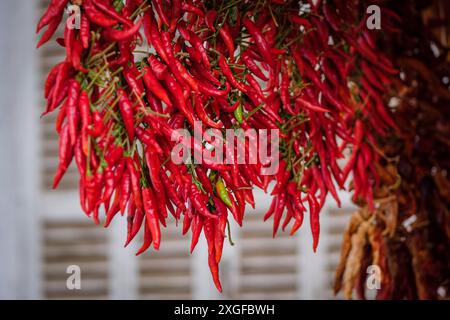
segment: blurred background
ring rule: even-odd
[[[44,105],[42,86],[50,67],[63,58],[63,52],[54,41],[38,51],[34,48],[38,37],[34,34],[36,22],[48,4],[48,0],[3,0],[0,15],[0,69],[0,100],[2,114],[0,118],[0,213],[0,299],[7,299],[205,299],[334,299],[332,292],[334,273],[339,258],[341,238],[353,209],[346,194],[342,194],[343,207],[339,209],[331,200],[322,212],[321,239],[317,254],[313,253],[308,219],[295,238],[282,233],[274,240],[271,235],[271,222],[263,223],[262,218],[269,205],[269,199],[261,193],[256,194],[257,209],[247,214],[244,229],[232,227],[233,248],[227,242],[224,258],[220,266],[224,293],[218,296],[209,275],[206,247],[203,238],[192,257],[189,252],[190,237],[183,237],[173,221],[169,224],[160,253],[149,252],[140,257],[134,256],[140,241],[135,241],[133,246],[123,249],[126,234],[125,219],[116,219],[108,230],[94,224],[81,211],[78,204],[77,175],[74,169],[69,170],[58,190],[51,190],[50,186],[57,164],[57,139],[53,125],[55,114],[40,120]],[[67,269],[71,264],[81,268],[81,290],[69,290],[66,285]]]

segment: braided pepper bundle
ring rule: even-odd
[[[301,227],[305,213],[309,212],[315,251],[319,242],[319,214],[329,192],[340,206],[337,190],[345,188],[349,177],[353,177],[354,200],[373,208],[372,188],[379,183],[375,165],[381,160],[377,151],[378,139],[396,128],[389,110],[381,97],[386,87],[398,73],[388,58],[375,44],[375,32],[365,28],[365,9],[361,1],[254,1],[114,0],[52,0],[38,26],[38,31],[47,28],[37,46],[49,41],[62,19],[66,5],[77,5],[81,25],[65,24],[64,38],[56,40],[66,49],[66,59],[51,70],[45,85],[46,109],[44,113],[57,112],[56,129],[60,137],[59,165],[53,187],[57,186],[74,158],[80,174],[80,203],[85,213],[98,224],[104,211],[106,227],[118,214],[127,215],[127,246],[143,228],[144,239],[138,255],[150,248],[159,249],[169,214],[182,222],[182,233],[192,233],[191,252],[204,232],[208,246],[208,263],[216,286],[220,292],[219,268],[229,215],[242,227],[247,205],[255,206],[252,190],[257,187],[267,192],[271,183],[273,200],[265,219],[273,218],[273,235],[289,226],[292,235]],[[237,162],[237,147],[211,150],[212,141],[192,134],[199,125],[204,131],[213,129],[225,141],[225,130],[267,130],[267,148],[279,147],[279,157],[272,151],[262,160],[250,151],[251,141],[245,140],[245,164]],[[222,151],[232,163],[217,163],[213,156]],[[382,8],[392,18],[387,25],[394,30],[397,18],[392,11]],[[174,153],[192,161],[177,163],[173,158]],[[277,171],[269,173],[263,171],[278,161]],[[180,144],[194,151],[192,155],[178,149]]]
[[[449,31],[449,4],[445,1],[384,1],[384,5],[402,16],[401,33],[387,35],[379,40],[403,75],[391,83],[390,89],[382,99],[386,101],[397,101],[394,119],[401,131],[383,138],[379,147],[383,158],[376,166],[380,181],[379,187],[374,189],[374,196],[377,207],[375,212],[369,212],[368,207],[363,207],[354,214],[344,236],[341,259],[336,275],[335,292],[342,291],[346,298],[352,299],[354,288],[359,299],[365,299],[367,279],[373,274],[367,274],[368,266],[378,265],[380,286],[376,294],[376,299],[448,299],[450,290],[449,286],[450,236],[449,160],[450,133],[449,128],[450,89],[449,84],[450,72],[449,39],[441,36]]]

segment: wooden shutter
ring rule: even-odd
[[[176,227],[174,219],[170,219],[167,229],[163,229],[163,237],[161,247],[161,251],[157,252],[151,248],[140,257],[138,263],[138,297],[141,299],[192,299],[192,281],[191,258],[189,251],[190,242],[189,238],[182,236],[180,226]]]
[[[47,221],[43,223],[42,255],[43,253],[42,270],[43,274],[42,297],[46,299],[75,299],[79,298],[88,299],[104,299],[108,297],[109,290],[108,273],[109,264],[108,253],[108,241],[104,230],[100,227],[93,224],[89,221],[85,222],[71,221],[58,222],[56,221]],[[67,268],[72,265],[78,266],[81,271],[81,290],[68,290],[66,282],[70,274],[67,273]]]
[[[274,240],[272,237],[272,225],[271,221],[263,222],[263,211],[257,211],[246,215],[245,227],[240,232],[239,244],[240,248],[238,249],[240,262],[239,271],[239,286],[236,298],[241,299],[292,299],[297,298],[298,288],[297,280],[299,275],[299,270],[297,266],[299,257],[298,237],[290,237],[288,233],[280,232]]]

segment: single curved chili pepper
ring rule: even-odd
[[[78,110],[78,98],[80,90],[80,84],[75,80],[70,80],[69,84],[69,88],[68,97],[65,104],[65,108],[67,116],[67,120],[69,128],[70,137],[71,145],[74,146],[78,138],[78,134],[79,118],[80,118]]]
[[[215,196],[213,199],[216,210],[219,217],[215,225],[215,238],[214,242],[215,246],[216,262],[219,263],[221,261],[226,229],[228,220],[228,215],[226,206]]]
[[[204,125],[214,128],[219,129],[223,128],[223,123],[219,120],[217,123],[210,119],[208,115],[205,110],[201,96],[198,94],[194,94],[194,108],[196,112],[197,115]]]
[[[189,34],[189,41],[197,51],[200,55],[202,61],[204,65],[208,70],[211,69],[211,64],[208,57],[207,53],[203,45],[203,42],[201,38],[194,33],[195,32],[190,31]]]
[[[86,156],[84,154],[82,148],[82,141],[81,137],[78,137],[76,145],[75,143],[74,152],[74,156],[77,166],[78,170],[80,174],[80,178],[81,180],[85,179],[87,170],[86,164],[87,164]]]
[[[174,98],[174,102],[177,106],[178,108],[183,114],[191,125],[194,126],[194,118],[192,112],[188,107],[185,99],[183,93],[182,89],[175,79],[168,73],[167,73],[164,79],[165,82],[167,86],[167,89],[170,91]]]
[[[319,241],[320,228],[319,211],[319,206],[315,197],[310,194],[309,193],[307,197],[310,208],[310,224],[313,237],[313,248],[314,252],[316,252]]]
[[[134,118],[133,107],[129,99],[124,90],[120,89],[117,92],[117,93],[119,97],[119,106],[121,113],[125,126],[128,136],[129,140],[133,142],[135,134],[134,123]]]
[[[117,191],[114,196],[114,198],[112,206],[108,209],[107,210],[105,206],[106,213],[107,212],[104,226],[105,228],[109,227],[110,224],[116,215],[119,213],[120,209],[119,203],[120,195]],[[105,205],[106,206],[106,202]]]
[[[260,51],[261,56],[263,57],[265,61],[269,66],[273,66],[274,62],[271,55],[270,48],[260,29],[247,17],[245,17],[242,22],[245,27],[250,34],[251,34],[254,39],[256,45]]]
[[[212,214],[206,205],[205,197],[201,193],[195,184],[192,183],[190,188],[191,192],[189,196],[190,200],[197,212],[207,218],[217,219],[218,217]]]
[[[147,223],[145,218],[146,218],[144,209],[136,208],[135,209],[135,213],[133,217],[131,231],[129,238],[130,240],[127,239],[127,241],[126,245],[134,239],[141,229],[143,222]]]
[[[299,97],[299,98],[296,99],[296,103],[299,105],[304,107],[309,110],[316,112],[321,112],[325,113],[327,112],[331,112],[330,110],[311,103],[304,99]]]
[[[192,4],[184,2],[182,2],[181,7],[182,11],[186,12],[193,13],[193,14],[203,18],[205,15],[205,13],[199,8]]]
[[[98,137],[102,135],[105,131],[106,127],[103,121],[103,117],[99,111],[94,111],[92,114],[92,122],[90,126],[87,129],[88,134],[94,137]]]
[[[152,71],[158,80],[164,80],[164,79],[168,72],[168,67],[163,63],[159,61],[157,57],[153,55],[149,55],[147,59],[148,62]]]
[[[127,238],[124,247],[127,247],[128,245],[132,240],[132,235],[133,221],[135,217],[136,213],[136,207],[135,207],[133,199],[131,198],[128,206],[127,215]]]
[[[182,233],[184,235],[186,235],[190,228],[192,223],[192,218],[188,215],[190,214],[185,213],[184,215]]]
[[[190,253],[192,254],[195,248],[198,243],[201,233],[203,229],[204,220],[202,216],[200,214],[196,214],[192,220],[191,225],[192,235],[190,249]]]
[[[73,148],[70,141],[70,130],[68,124],[63,126],[60,137],[59,148],[59,163],[56,174],[54,178],[53,185],[53,189],[56,189],[60,181],[64,175],[72,160],[73,156]]]
[[[122,15],[117,12],[112,6],[108,5],[105,1],[101,0],[95,0],[97,1],[93,1],[93,3],[97,8],[98,9],[111,18],[123,24],[129,28],[133,27],[133,23]]]
[[[180,0],[172,0],[171,3],[171,16],[169,28],[169,32],[174,33],[177,27],[178,21],[180,19],[182,12],[182,1]]]
[[[247,93],[247,88],[236,80],[231,69],[230,68],[223,55],[219,56],[218,64],[224,75],[225,76],[232,86],[244,93]]]
[[[139,30],[142,24],[142,19],[140,19],[135,25],[128,29],[123,30],[113,29],[112,28],[106,29],[102,32],[102,37],[109,41],[113,41],[120,42],[127,41],[133,38]]]
[[[165,104],[171,107],[173,105],[172,104],[166,91],[155,76],[150,68],[146,67],[141,70],[143,75],[142,78],[148,90],[158,98],[162,100]]]
[[[172,40],[169,32],[162,32],[162,41],[167,55],[169,60],[168,64],[169,68],[177,79],[180,79],[186,83],[194,92],[198,91],[198,83],[189,73],[186,69],[175,56],[172,45]]]
[[[163,0],[155,0],[154,2],[154,6],[159,17],[166,26],[168,27],[170,26],[170,22],[168,17],[164,10],[164,5],[162,1]]]
[[[229,84],[225,82],[225,89],[221,90],[222,89],[217,89],[211,85],[210,85],[206,83],[198,82],[198,87],[200,92],[205,95],[216,97],[222,97],[228,95],[231,89]]]
[[[75,39],[72,45],[72,63],[74,67],[74,69],[83,73],[88,73],[88,71],[83,65],[81,61],[84,49],[82,43],[80,39]]]
[[[148,25],[147,28],[148,29],[146,35],[150,35],[150,39],[148,41],[152,44],[155,49],[156,52],[162,59],[166,64],[170,64],[171,63],[165,49],[164,45],[162,41],[161,34],[157,27],[155,24],[154,19],[152,15],[149,11],[146,11],[145,15],[144,13],[144,18],[147,19],[146,24]],[[153,70],[155,73],[158,78],[158,74],[154,69],[151,63],[151,61],[149,61]],[[153,56],[151,55],[150,54],[149,59]]]
[[[198,166],[196,166],[195,170],[197,177],[198,181],[201,183],[202,187],[206,192],[206,193],[211,195],[214,193],[211,182],[205,171],[202,167]]]
[[[216,30],[214,24],[217,18],[217,11],[213,10],[211,10],[207,12],[205,18],[205,22],[209,29],[210,29],[214,32],[216,32]]]
[[[229,53],[229,58],[232,63],[234,62],[234,57],[235,49],[233,37],[231,36],[228,24],[225,22],[221,27],[219,30],[219,34],[224,42],[226,46]]]
[[[214,219],[207,218],[204,223],[204,233],[207,241],[208,247],[208,262],[213,279],[216,287],[219,292],[222,292],[222,288],[219,277],[219,271],[218,264],[216,260],[215,239],[215,226]]]
[[[153,240],[153,246],[155,250],[159,250],[161,239],[161,233],[158,218],[157,206],[156,199],[151,189],[147,187],[142,189],[142,193],[143,203],[145,211],[146,222],[151,232]]]
[[[140,173],[138,173],[134,165],[133,159],[127,156],[126,161],[127,165],[127,169],[130,175],[131,186],[134,200],[136,208],[141,209],[143,209],[142,200],[141,190],[140,185]]]
[[[144,238],[142,246],[140,248],[136,254],[136,256],[138,256],[145,252],[151,245],[153,240],[152,234],[149,227],[147,221],[144,225]]]
[[[130,173],[126,170],[122,176],[122,179],[120,185],[120,196],[121,194],[120,201],[120,210],[122,214],[123,215],[125,211],[127,204],[131,194],[131,184]]]
[[[246,50],[242,52],[240,57],[249,70],[256,76],[262,80],[264,81],[268,81],[268,79],[254,61],[249,55],[247,51],[248,50]]]
[[[276,206],[274,214],[273,233],[273,238],[275,238],[277,233],[282,216],[284,210],[286,205],[286,197],[287,197],[285,192],[283,192],[276,196],[277,202],[276,201]]]
[[[89,20],[86,15],[82,15],[81,17],[80,28],[80,38],[84,49],[88,49],[90,40],[90,24]]]

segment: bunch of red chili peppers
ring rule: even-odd
[[[64,23],[64,36],[56,41],[66,49],[66,59],[52,69],[45,84],[46,114],[57,110],[56,129],[60,136],[59,165],[54,181],[55,189],[74,158],[80,174],[79,191],[82,209],[98,224],[104,207],[107,227],[117,214],[128,215],[127,245],[143,227],[144,239],[138,255],[152,246],[158,251],[161,241],[161,227],[165,227],[169,213],[182,223],[183,235],[191,231],[193,251],[203,231],[208,244],[208,261],[217,289],[221,290],[218,267],[222,254],[229,213],[240,226],[243,222],[246,204],[255,205],[252,190],[255,186],[267,190],[270,183],[274,181],[273,200],[265,219],[273,218],[273,233],[275,237],[281,223],[283,231],[292,221],[291,235],[302,225],[304,212],[309,211],[315,251],[319,240],[319,213],[329,192],[339,204],[337,188],[342,188],[352,172],[355,201],[372,203],[372,187],[378,182],[374,164],[378,159],[377,136],[383,136],[395,126],[382,98],[385,87],[397,73],[390,62],[376,46],[377,31],[365,29],[366,17],[358,11],[359,1],[323,1],[173,0],[52,0],[36,31],[46,28],[38,47],[48,41],[58,28],[69,5],[78,5],[79,25]],[[193,130],[195,121],[200,121],[205,129],[279,129],[281,133],[280,149],[282,158],[276,175],[263,176],[260,170],[268,164],[219,164],[207,161],[177,165],[170,159],[173,148],[182,138],[176,129]],[[205,150],[207,142],[192,138],[184,142],[196,150]],[[386,11],[388,27],[395,28],[396,16]],[[352,154],[345,160],[343,153],[349,148]]]

